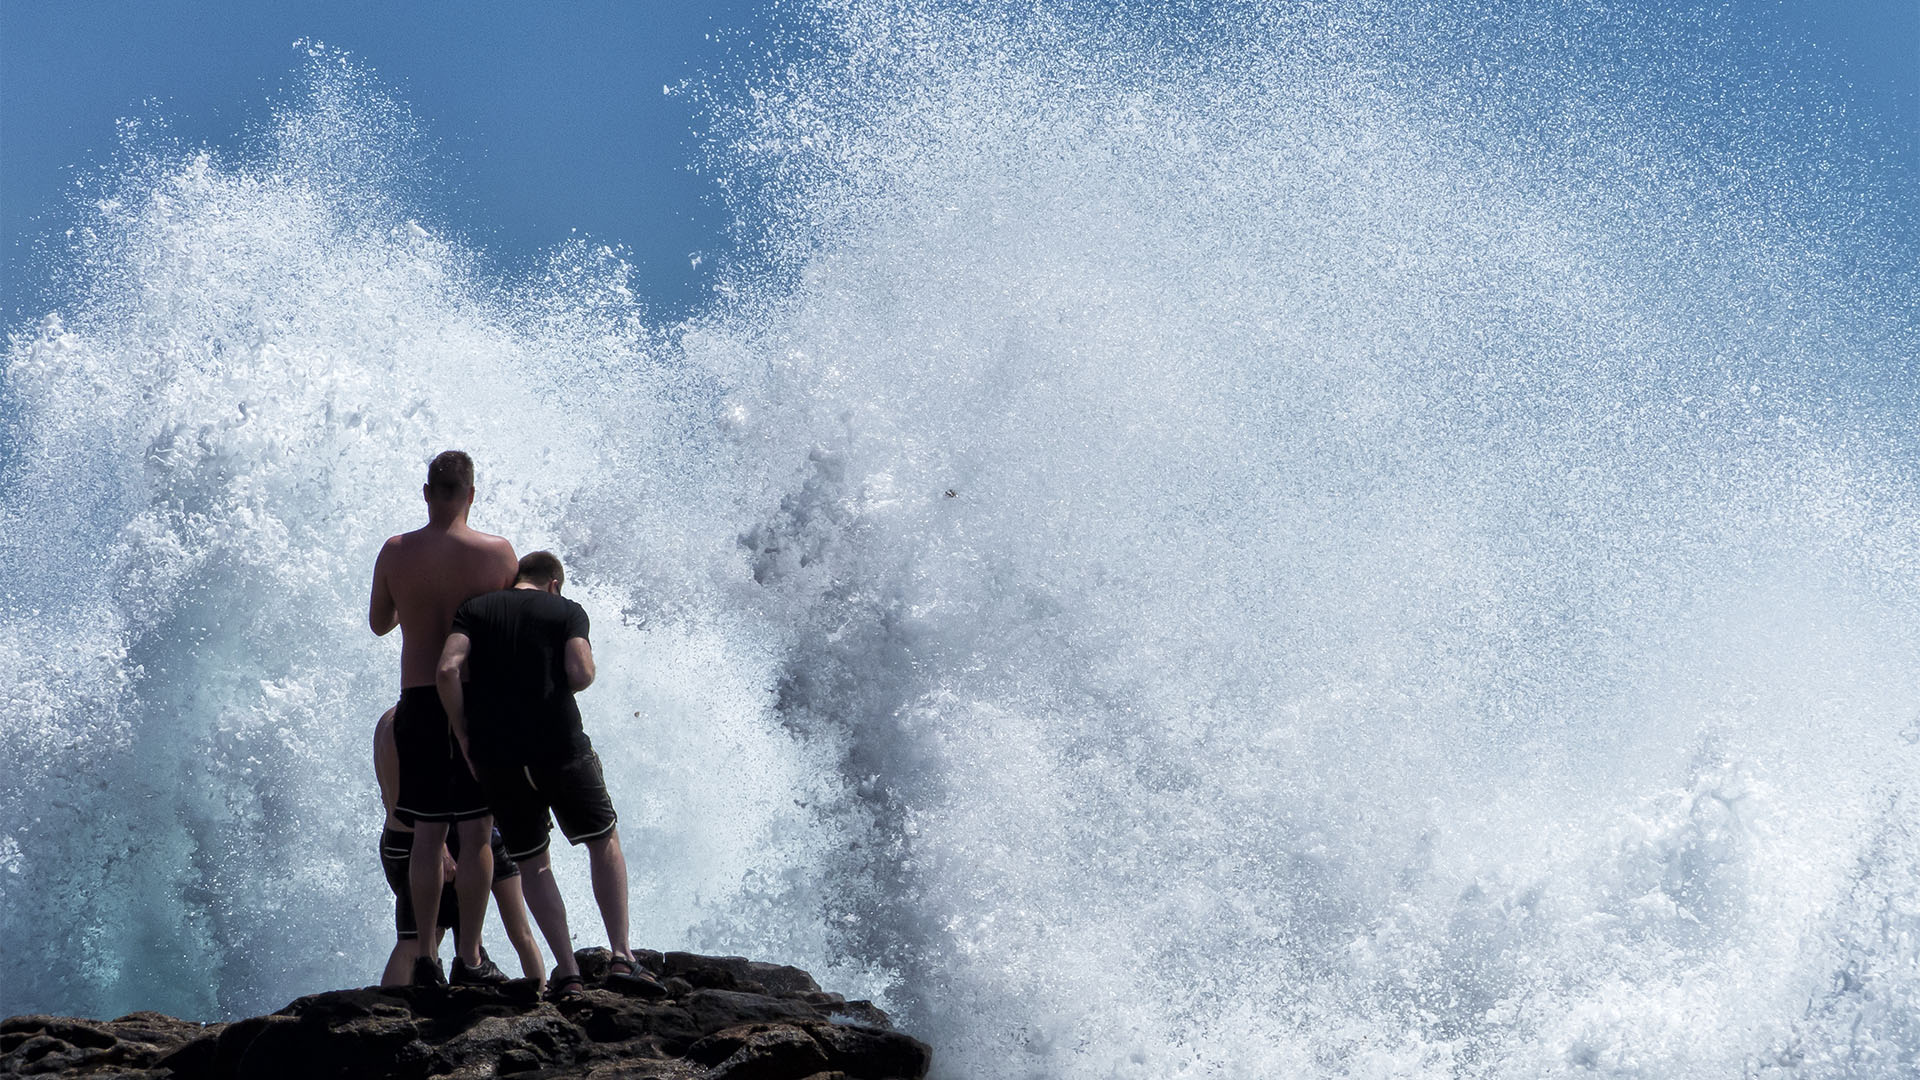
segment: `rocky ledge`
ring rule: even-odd
[[[891,1029],[886,1015],[869,1003],[825,992],[801,969],[728,957],[642,952],[639,960],[659,979],[667,994],[606,978],[608,955],[603,949],[578,953],[589,988],[575,999],[554,1004],[540,1000],[530,979],[484,988],[371,988],[304,996],[272,1015],[204,1025],[145,1011],[107,1022],[42,1015],[19,1016],[0,1022],[0,1076],[80,1076],[182,1080],[301,1080],[305,1078],[584,1078],[620,1080],[922,1080],[931,1062],[927,1045]]]

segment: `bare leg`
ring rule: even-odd
[[[628,885],[626,864],[616,828],[603,837],[587,841],[593,891],[607,931],[610,951],[617,957],[631,957],[628,939]]]
[[[556,957],[555,976],[578,975],[578,965],[574,956],[564,903],[550,869],[549,852],[544,851],[520,860],[522,889],[527,907]]]
[[[518,954],[521,969],[526,977],[544,982],[545,974],[544,959],[529,922],[520,877],[514,876],[495,882],[492,891],[506,933]]]
[[[480,944],[493,873],[491,844],[492,816],[458,822],[460,855],[455,873],[455,888],[458,896],[460,925],[455,934],[456,955],[471,968],[481,963]]]
[[[413,845],[409,863],[409,883],[418,935],[416,942],[418,957],[437,959],[437,920],[443,883],[443,871],[448,823],[442,822],[418,821],[415,827]]]
[[[386,987],[406,985],[410,980],[413,961],[418,954],[417,942],[407,939],[397,939],[382,975],[379,985]]]

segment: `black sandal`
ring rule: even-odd
[[[634,991],[645,997],[666,997],[667,991],[650,973],[640,967],[633,959],[614,956],[609,963],[608,982],[620,987]]]
[[[546,993],[547,999],[554,1003],[576,1000],[583,995],[585,986],[584,980],[580,974],[561,975],[556,972],[549,981]]]

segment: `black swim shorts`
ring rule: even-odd
[[[410,890],[410,861],[414,837],[411,832],[386,827],[382,833],[380,844],[381,862],[386,879],[395,896],[395,921],[397,937],[401,939],[416,939],[418,934]],[[520,871],[514,860],[508,855],[500,832],[496,829],[492,832],[493,882],[519,876]],[[458,926],[458,908],[456,892],[451,883],[444,883],[437,918],[440,926],[451,929]],[[450,830],[448,845],[458,859],[457,832]]]
[[[510,856],[522,860],[547,849],[550,841],[550,813],[570,842],[577,845],[611,833],[618,821],[607,791],[598,755],[590,750],[560,765],[507,766],[482,762],[479,766],[481,784]]]
[[[409,873],[411,853],[414,838],[412,833],[388,828],[383,831],[380,844],[381,863],[388,883],[395,896],[395,922],[397,937],[405,940],[418,939],[418,929],[411,896]],[[437,919],[440,927],[458,927],[458,907],[454,888],[448,883],[442,889]]]
[[[404,688],[395,713],[394,732],[399,768],[399,783],[394,815],[403,822],[451,822],[481,817],[489,813],[486,800],[463,760],[435,686]]]

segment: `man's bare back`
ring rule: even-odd
[[[437,664],[458,605],[474,596],[511,586],[518,562],[510,543],[502,537],[477,532],[460,520],[444,524],[431,523],[420,529],[387,539],[375,563],[369,620],[373,631],[383,635],[398,624],[402,631],[402,688],[434,685]]]

